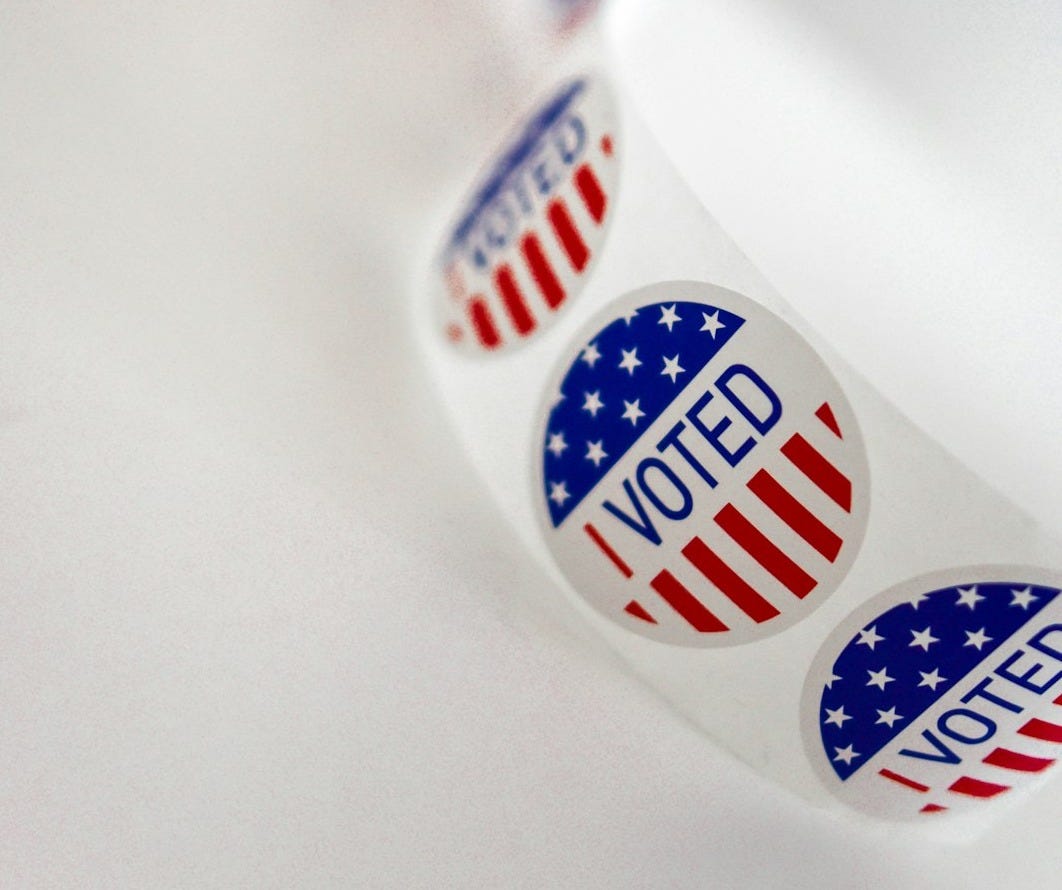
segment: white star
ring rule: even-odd
[[[628,350],[621,350],[623,358],[617,367],[627,370],[632,377],[635,369],[635,368],[643,364],[637,357],[637,347]]]
[[[920,604],[928,597],[928,593],[923,592],[918,594],[910,600],[908,601],[911,606],[916,610],[917,610]]]
[[[876,624],[868,629],[859,631],[859,639],[856,644],[867,645],[869,649],[873,651],[876,643],[885,639],[887,639],[876,633]]]
[[[640,398],[630,402],[624,400],[625,410],[622,415],[622,419],[627,419],[631,421],[632,425],[636,427],[639,419],[646,414],[640,410]]]
[[[596,346],[596,343],[591,343],[583,349],[581,356],[581,360],[587,363],[590,368],[592,369],[597,361],[602,357]]]
[[[967,605],[971,610],[975,609],[977,603],[985,599],[985,597],[978,594],[976,585],[968,588],[956,588],[959,595],[955,605]]]
[[[638,310],[634,309],[628,310],[628,312],[621,316],[625,322],[626,326],[629,327],[632,321],[638,314]]]
[[[550,483],[551,491],[549,499],[555,502],[558,506],[562,506],[571,496],[567,491],[565,481],[558,483]]]
[[[552,410],[562,401],[566,398],[565,394],[558,388],[553,394],[551,399],[550,408]]]
[[[924,630],[918,632],[911,630],[913,638],[908,647],[913,647],[917,646],[923,648],[923,651],[928,652],[928,649],[931,644],[939,641],[939,638],[932,637],[931,629],[928,625]]]
[[[719,320],[719,311],[715,310],[712,314],[702,312],[704,323],[700,331],[710,333],[714,340],[719,330],[723,329],[727,326]]]
[[[604,404],[600,399],[600,390],[590,393],[584,393],[585,399],[582,409],[589,412],[595,419],[597,412],[603,408]]]
[[[895,680],[887,675],[887,668],[884,667],[878,671],[867,671],[870,678],[866,685],[869,686],[876,686],[883,691],[886,684]]]
[[[852,719],[850,715],[845,715],[843,705],[837,709],[832,710],[827,707],[825,710],[828,716],[824,721],[824,725],[833,724],[841,728],[845,720]]]
[[[662,313],[658,324],[663,324],[667,325],[669,332],[671,332],[674,324],[680,322],[681,318],[676,314],[677,303],[669,307],[662,307]]]
[[[993,639],[985,634],[985,628],[983,627],[976,632],[966,631],[967,640],[962,646],[974,646],[979,652],[985,644]]]
[[[837,675],[831,671],[830,675],[824,685],[828,689],[832,689],[833,682],[843,679],[841,676]]]
[[[875,725],[880,724],[887,724],[890,730],[896,721],[903,719],[902,715],[897,715],[895,705],[887,711],[876,709],[879,716],[879,720],[875,721]]]
[[[1012,596],[1011,606],[1018,606],[1026,611],[1031,603],[1040,598],[1032,594],[1031,590],[1031,586],[1027,586],[1024,590],[1011,590]]]
[[[568,446],[564,438],[563,432],[550,434],[548,443],[546,447],[554,456],[559,457]]]
[[[677,354],[671,359],[664,358],[664,368],[661,372],[661,375],[666,375],[670,377],[673,383],[676,382],[677,377],[680,373],[684,373],[686,370],[679,365],[679,355]]]
[[[946,681],[947,678],[939,676],[939,669],[935,668],[931,673],[919,672],[922,679],[918,686],[926,686],[935,691],[937,685]]]
[[[859,752],[855,752],[852,747],[855,747],[851,744],[844,748],[835,747],[836,756],[834,757],[834,761],[843,761],[846,765],[850,765],[853,759],[860,756]]]
[[[603,449],[603,439],[596,442],[587,442],[588,450],[585,459],[593,461],[596,468],[600,466],[601,461],[609,456]]]

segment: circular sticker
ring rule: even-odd
[[[550,550],[575,589],[597,610],[630,630],[665,643],[703,647],[736,645],[777,633],[811,612],[845,577],[861,544],[868,516],[869,474],[861,436],[849,403],[824,363],[795,331],[758,304],[734,292],[703,283],[668,282],[641,289],[614,303],[598,318],[554,378],[539,429],[538,510]]]
[[[616,115],[611,97],[599,79],[583,77],[564,84],[523,123],[479,179],[449,234],[435,266],[439,290],[439,325],[450,342],[474,354],[495,353],[524,343],[541,331],[578,295],[604,243],[606,227],[611,217],[619,175]]]
[[[814,661],[804,687],[801,710],[805,747],[819,775],[836,796],[859,811],[887,819],[919,819],[943,813],[971,812],[1043,776],[1062,752],[1062,574],[1027,568],[977,567],[939,572],[897,585],[857,609],[832,633]]]

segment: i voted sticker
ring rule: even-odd
[[[688,646],[730,646],[772,635],[806,616],[841,583],[855,558],[865,531],[869,506],[869,475],[862,438],[847,399],[822,360],[795,331],[761,306],[737,293],[704,283],[667,282],[641,289],[612,304],[588,329],[552,381],[536,441],[539,515],[550,550],[573,587],[598,611],[632,631],[662,642]]]
[[[564,84],[524,122],[480,178],[450,232],[435,266],[440,294],[438,324],[448,340],[471,353],[492,354],[524,343],[550,325],[555,317],[576,298],[604,244],[606,227],[612,215],[618,177],[618,137],[614,104],[604,85],[596,78],[583,77]]]
[[[801,707],[805,747],[819,775],[836,796],[859,811],[883,818],[905,820],[976,811],[990,801],[1013,797],[1017,789],[1042,779],[1062,752],[1062,574],[1037,569],[999,566],[948,570],[903,583],[874,598],[849,617],[826,641],[808,674]]]
[[[556,26],[561,33],[568,34],[574,31],[591,18],[598,9],[600,0],[549,0],[548,5]]]

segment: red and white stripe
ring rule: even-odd
[[[788,437],[767,462],[754,472],[742,490],[716,512],[713,518],[680,549],[685,564],[659,570],[648,580],[645,597],[629,601],[624,610],[639,620],[656,624],[663,608],[672,611],[698,633],[724,633],[743,623],[763,624],[780,615],[788,602],[805,598],[819,584],[818,574],[837,561],[845,542],[835,529],[852,511],[852,482],[839,467],[842,432],[828,403],[822,403],[804,430]],[[625,577],[632,578],[635,572],[591,523],[583,528],[593,543]]]
[[[978,800],[989,800],[1009,791],[1022,780],[1043,772],[1055,763],[1057,756],[1062,754],[1062,710],[1051,720],[1034,717],[1026,720],[1016,731],[1015,737],[1007,742],[1006,746],[997,746],[981,759],[975,769],[969,770],[943,787],[934,788],[908,775],[889,769],[879,769],[877,776],[921,796],[912,801],[921,814],[931,814],[950,810],[958,802],[967,803]],[[1053,705],[1062,706],[1062,694],[1053,700]]]
[[[610,199],[599,173],[602,165],[612,163],[613,145],[610,135],[604,135],[588,158],[574,168],[570,177],[538,210],[535,218],[493,264],[486,276],[475,272],[470,285],[456,263],[444,271],[451,297],[463,306],[464,318],[449,325],[446,333],[452,341],[469,340],[488,352],[533,334],[548,314],[557,311],[570,297],[588,267],[600,241],[598,230],[603,226],[610,209]]]

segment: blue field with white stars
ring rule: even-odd
[[[588,343],[571,365],[560,387],[560,400],[551,411],[543,445],[545,493],[553,526],[558,528],[567,517],[745,323],[744,318],[708,304],[681,302],[649,304],[616,319]]]

